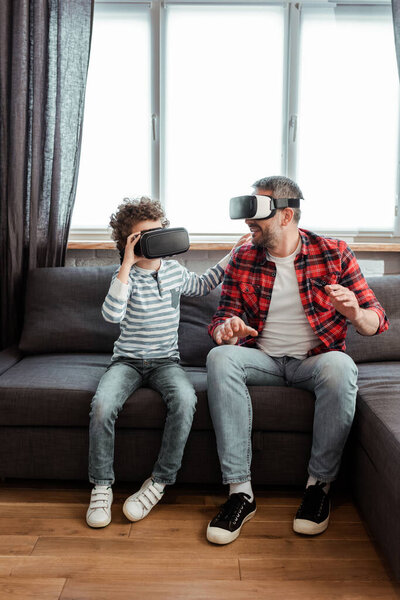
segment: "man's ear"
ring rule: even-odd
[[[282,216],[281,223],[284,227],[288,225],[293,221],[294,213],[293,209],[289,207],[287,207],[282,210]]]

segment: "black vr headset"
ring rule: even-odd
[[[276,209],[289,207],[294,208],[299,208],[301,198],[281,198],[277,199],[266,195],[247,195],[231,198],[230,203],[230,219],[266,219],[271,218],[276,214]]]
[[[177,228],[157,228],[144,231],[141,235],[140,239],[136,244],[134,248],[134,252],[136,256],[142,256],[149,259],[161,258],[186,252],[190,245],[188,231],[182,227]],[[124,250],[120,250],[120,258],[122,263],[124,256]]]

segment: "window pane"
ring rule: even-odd
[[[297,180],[304,193],[302,224],[311,229],[355,229],[392,229],[394,224],[399,103],[397,70],[393,34],[391,7],[342,7],[329,9],[306,7],[302,8],[298,143],[297,160]]]
[[[108,224],[110,215],[125,196],[149,194],[151,187],[151,157],[150,68],[150,10],[143,7],[112,3],[114,4],[95,4],[94,23],[86,97],[80,169],[76,201],[72,221],[72,227],[105,228]]]
[[[243,223],[229,220],[229,197],[247,193],[255,180],[264,176],[282,172],[283,61],[284,55],[284,9],[279,6],[257,7],[229,6],[172,6],[167,7],[166,58],[166,105],[164,159],[164,185],[166,209],[172,224],[186,226],[192,233],[207,232],[213,233],[243,231]]]

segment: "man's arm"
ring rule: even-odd
[[[331,301],[335,309],[346,317],[360,334],[368,336],[376,334],[379,327],[379,314],[373,309],[366,309],[360,307],[355,293],[350,289],[337,284],[325,286],[325,290]]]
[[[359,333],[363,335],[372,335],[380,333],[388,329],[389,323],[383,308],[368,285],[362,273],[352,250],[343,241],[344,247],[342,258],[342,271],[340,284],[328,285],[324,288],[330,299],[335,309],[349,319]]]
[[[241,318],[244,312],[242,304],[242,297],[237,283],[240,279],[240,275],[237,263],[237,256],[235,252],[232,256],[226,268],[222,287],[220,303],[216,312],[208,329],[210,335],[218,345],[223,344],[236,344],[240,338],[250,335],[254,336],[258,335],[256,330],[247,326]]]

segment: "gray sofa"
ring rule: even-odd
[[[0,478],[87,479],[89,405],[98,383],[110,359],[113,343],[119,332],[118,326],[104,322],[99,310],[106,294],[114,267],[36,269],[30,272],[27,287],[24,327],[19,346],[0,352]],[[347,351],[359,365],[359,389],[355,422],[344,461],[356,502],[373,534],[380,544],[398,579],[400,573],[400,275],[370,278],[369,282],[390,318],[390,329],[379,336],[362,337],[349,327]],[[250,387],[254,410],[252,474],[254,484],[304,485],[311,443],[314,399],[312,393],[287,387]],[[179,339],[181,359],[197,391],[198,405],[178,481],[188,483],[220,483],[220,473],[213,430],[207,407],[205,363],[207,353],[214,346],[205,329],[218,305],[219,289],[204,298],[182,298]],[[143,387],[129,398],[117,421],[115,468],[117,481],[141,481],[148,477],[158,452],[165,415],[165,408],[159,394]]]

